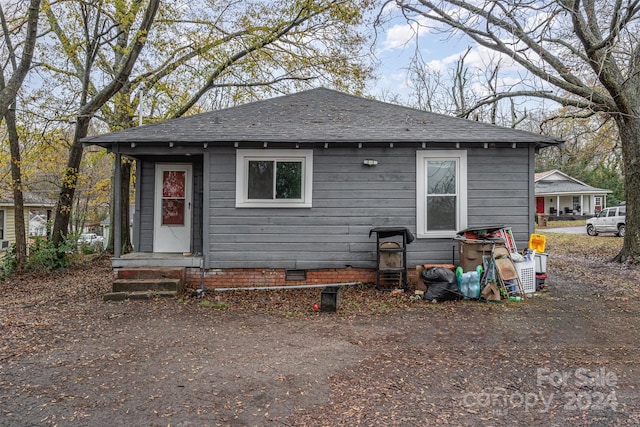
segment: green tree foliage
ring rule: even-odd
[[[258,0],[235,2],[202,1],[197,2],[165,1],[151,25],[148,21],[142,34],[140,29],[145,21],[145,1],[100,1],[71,1],[47,4],[46,12],[50,35],[40,51],[39,75],[44,85],[35,91],[30,107],[58,120],[77,121],[76,134],[87,134],[89,120],[95,117],[96,131],[111,131],[137,126],[139,114],[144,115],[144,123],[219,108],[312,86],[324,85],[360,94],[372,70],[364,51],[366,37],[359,31],[367,13],[374,5],[371,0],[288,0],[277,2]],[[77,168],[78,137],[74,136],[61,194],[61,205],[70,211],[69,200],[78,181]],[[55,236],[68,230],[67,213],[63,210],[56,214]],[[131,56],[136,39],[143,44],[127,75],[123,75],[124,65]],[[128,183],[133,165],[125,160],[122,169],[123,182]],[[117,91],[109,91],[115,81],[120,85]]]
[[[557,113],[557,117],[549,118],[545,121],[546,132],[554,135],[566,141],[562,146],[546,149],[536,155],[536,170],[540,172],[553,169],[558,169],[592,186],[611,190],[614,192],[608,196],[608,205],[616,204],[625,199],[621,148],[620,150],[617,128],[612,120],[603,120],[601,115],[589,115],[585,117],[575,117],[566,109],[560,109]]]
[[[57,68],[60,72],[76,78],[79,90],[74,92],[77,96],[74,132],[66,166],[62,174],[62,186],[56,207],[52,235],[54,243],[60,245],[64,242],[68,231],[83,152],[82,139],[87,136],[92,119],[98,110],[116,94],[127,82],[146,42],[159,6],[159,0],[150,0],[146,5],[142,2],[136,1],[130,3],[118,2],[112,7],[98,0],[94,2],[65,2],[56,4],[44,3],[45,13],[52,32],[56,38],[60,51],[66,59],[68,66],[67,70]],[[92,72],[97,71],[94,65],[102,60],[101,47],[116,39],[116,48],[114,58],[112,79],[102,74],[100,89],[92,82]],[[61,25],[62,21],[61,16],[77,29],[82,37],[70,37],[71,32],[65,31]],[[77,9],[65,9],[77,4]]]

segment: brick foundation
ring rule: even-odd
[[[306,280],[286,280],[286,269],[254,268],[207,269],[204,274],[204,286],[210,289],[224,287],[292,286],[300,285],[327,284],[349,282],[376,283],[376,270],[367,268],[338,268],[311,270],[306,270]],[[192,268],[187,270],[187,286],[192,287],[200,286],[202,278],[202,273],[200,269]],[[409,281],[415,280],[417,276],[415,269],[408,269],[408,275]]]

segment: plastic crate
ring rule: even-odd
[[[514,263],[521,282],[523,289],[525,293],[532,293],[536,292],[536,281],[535,264],[535,260],[529,260],[531,261],[515,262]]]
[[[547,261],[548,255],[545,253],[535,253],[535,258],[534,256],[535,261],[536,273],[541,274],[546,274],[547,270]]]

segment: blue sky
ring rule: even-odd
[[[380,64],[378,71],[380,79],[371,90],[372,95],[380,97],[385,91],[400,94],[402,103],[408,103],[410,91],[407,86],[407,68],[417,50],[431,70],[438,70],[446,77],[455,67],[456,63],[468,48],[473,47],[465,59],[465,64],[472,69],[485,70],[501,56],[501,71],[500,84],[503,89],[513,88],[521,84],[524,74],[522,68],[509,58],[478,45],[474,41],[462,34],[453,34],[443,31],[443,27],[437,27],[434,21],[428,21],[424,18],[417,23],[409,23],[398,12],[387,8],[388,20],[379,33],[375,51]],[[477,81],[473,87],[479,94],[487,89]]]

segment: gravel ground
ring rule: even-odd
[[[638,291],[617,286],[617,275],[640,284],[639,269],[616,269],[589,261],[583,269],[606,269],[607,274],[578,281],[554,270],[554,263],[568,260],[551,257],[547,290],[523,303],[485,303],[470,301],[434,304],[363,289],[343,293],[338,313],[318,313],[310,309],[320,292],[310,291],[277,295],[277,309],[273,309],[274,294],[232,294],[203,302],[190,299],[104,303],[101,299],[112,277],[108,262],[97,262],[92,268],[44,276],[27,276],[4,283],[0,304],[0,426],[196,426],[469,425],[607,426],[640,424],[640,358],[636,355],[640,345]]]

